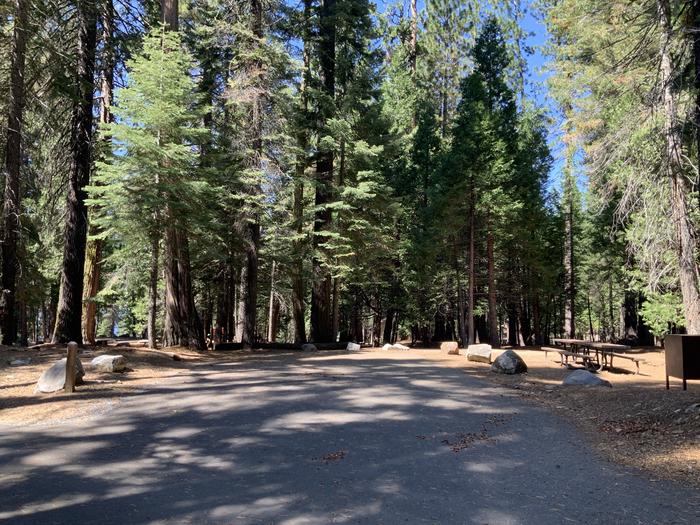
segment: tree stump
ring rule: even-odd
[[[75,391],[76,373],[75,373],[78,348],[78,344],[75,342],[69,342],[67,346],[66,375],[64,390],[67,393],[72,393]]]

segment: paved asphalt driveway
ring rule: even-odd
[[[82,421],[23,428],[0,427],[0,524],[60,524],[223,523],[227,524],[426,523],[447,524],[700,523],[700,493],[665,482],[651,482],[647,477],[599,460],[571,427],[544,411],[525,404],[507,392],[412,353],[361,353],[350,355],[324,354],[267,357],[253,360],[199,366],[116,404],[111,411]]]

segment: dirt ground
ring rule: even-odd
[[[107,346],[89,347],[80,351],[79,357],[84,366],[97,355],[108,354],[122,354],[128,359],[128,370],[123,373],[96,373],[86,370],[85,383],[77,388],[74,394],[55,393],[51,394],[34,393],[37,380],[50,365],[65,355],[65,347],[49,345],[31,348],[20,348],[0,347],[0,423],[13,425],[48,424],[75,418],[87,417],[110,409],[123,395],[137,391],[145,385],[157,384],[165,378],[188,373],[191,362],[212,358],[189,353],[177,352],[184,360],[175,361],[167,353],[152,353],[143,348],[112,344]],[[10,364],[14,361],[30,359],[30,364]]]
[[[610,460],[648,471],[653,477],[671,479],[700,487],[700,382],[690,382],[686,392],[681,390],[680,381],[672,379],[671,391],[665,389],[664,352],[655,348],[632,350],[643,359],[640,375],[634,374],[634,363],[621,359],[614,370],[601,372],[600,376],[613,384],[613,388],[565,387],[560,383],[569,371],[560,365],[556,354],[533,349],[515,349],[528,365],[529,373],[518,376],[508,376],[492,373],[487,364],[470,362],[463,356],[448,355],[437,350],[410,350],[476,377],[482,378],[514,390],[525,400],[542,405],[574,423],[592,445]],[[210,352],[202,354],[183,351],[153,353],[142,347],[122,343],[84,349],[80,356],[84,364],[98,354],[121,354],[127,357],[130,367],[125,373],[117,374],[87,372],[85,383],[73,394],[35,394],[34,389],[38,378],[49,365],[64,355],[64,347],[45,346],[27,349],[0,347],[0,424],[19,425],[46,424],[90,416],[111,410],[121,397],[181,374],[188,374],[193,363],[248,358],[252,353]],[[12,361],[28,358],[31,363],[10,365]],[[381,348],[362,351],[382,352]],[[494,351],[493,359],[501,352]],[[180,360],[172,359],[174,353]]]

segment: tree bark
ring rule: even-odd
[[[683,171],[682,146],[682,129],[678,122],[676,93],[674,87],[671,54],[673,31],[669,0],[657,0],[657,6],[661,27],[660,46],[662,95],[665,115],[664,128],[665,146],[665,171],[671,187],[671,216],[675,228],[679,268],[679,276],[686,326],[688,334],[700,334],[700,301],[698,269],[695,258],[697,243],[689,214]]]
[[[2,301],[0,308],[2,335],[2,343],[9,346],[15,342],[17,334],[17,322],[15,308],[17,283],[16,279],[18,267],[17,249],[20,233],[20,191],[21,139],[25,93],[25,85],[24,80],[29,0],[15,0],[14,22],[10,76],[10,95],[8,103],[8,117],[7,138],[5,152],[5,178],[3,220],[4,226],[2,244]]]
[[[325,241],[323,234],[330,229],[332,217],[331,211],[327,206],[331,200],[333,181],[333,152],[325,149],[318,152],[315,177],[316,181],[315,203],[316,209],[314,224],[312,271],[311,338],[314,342],[332,342],[331,281],[330,273],[323,263],[322,245]],[[335,14],[335,0],[322,0],[319,15],[319,59],[322,87],[319,116],[320,137],[326,134],[328,121],[334,115],[335,75],[335,45],[336,37]]]
[[[100,231],[93,223],[89,223],[89,238],[87,242],[83,299],[83,336],[85,343],[95,344],[96,330],[97,305],[95,298],[99,290],[102,265],[103,240],[99,238],[94,238]],[[106,0],[102,6],[102,42],[103,48],[102,65],[100,84],[100,96],[99,121],[101,125],[109,124],[114,120],[111,112],[115,59],[113,46],[114,18],[113,4],[111,0]],[[109,138],[105,137],[103,147],[107,152],[111,142]]]
[[[89,182],[91,165],[94,76],[97,24],[97,16],[94,0],[78,0],[76,10],[78,29],[76,83],[76,96],[73,105],[70,146],[71,152],[71,165],[69,174],[67,204],[63,246],[63,260],[60,281],[60,291],[53,339],[53,343],[64,343],[70,341],[82,343],[82,331],[81,320],[85,253],[87,237],[87,213],[85,188]]]

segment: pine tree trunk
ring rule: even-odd
[[[96,328],[97,306],[95,298],[99,290],[102,262],[103,241],[99,238],[89,238],[87,243],[85,267],[85,275],[83,297],[83,336],[85,343],[95,344]],[[100,90],[100,101],[99,118],[100,124],[107,124],[113,121],[111,111],[114,71],[113,26],[113,4],[111,0],[106,0],[102,8],[102,39],[103,51]],[[89,237],[93,237],[99,233],[99,229],[93,223],[89,223]],[[107,151],[112,141],[106,137],[103,146]]]
[[[304,164],[298,158],[297,163],[297,168],[296,179],[294,183],[294,199],[293,208],[295,227],[297,238],[294,248],[295,256],[291,273],[292,283],[292,309],[294,324],[294,343],[299,344],[306,343],[305,316],[305,299],[303,275],[303,263],[302,244],[301,237],[303,233],[303,203],[304,185],[303,181],[304,171]]]
[[[693,51],[695,74],[694,84],[695,92],[695,104],[694,119],[696,148],[697,158],[700,158],[700,0],[693,0],[692,9],[693,22],[692,26],[693,44]],[[700,198],[700,168],[696,176],[696,193],[699,200]]]
[[[308,163],[307,159],[308,137],[305,127],[307,122],[302,121],[296,137],[298,151],[295,166],[295,172],[293,202],[293,215],[294,227],[297,238],[294,243],[294,261],[291,269],[292,287],[292,310],[294,326],[294,343],[301,344],[306,342],[305,315],[305,291],[303,275],[304,270],[303,257],[304,197],[304,183],[305,171]],[[311,0],[304,0],[303,55],[303,67],[301,76],[299,112],[304,120],[308,117],[308,91],[310,67],[311,34],[310,30]]]
[[[410,11],[411,9],[411,30],[410,53],[410,65],[412,74],[415,78],[417,67],[417,43],[418,23],[417,0],[411,0]]]
[[[17,286],[16,277],[18,267],[17,248],[20,232],[20,196],[21,138],[25,92],[24,78],[29,0],[15,0],[14,25],[12,45],[12,55],[10,68],[10,95],[8,103],[8,116],[7,139],[5,151],[5,178],[3,220],[4,226],[2,244],[2,295],[0,307],[2,338],[2,344],[9,345],[15,343],[17,332],[17,322],[15,312],[16,290]]]
[[[256,223],[245,224],[245,255],[240,275],[237,340],[248,348],[255,343],[255,336],[257,305],[257,290],[258,268],[259,261],[258,252],[260,241],[260,225]]]
[[[277,302],[275,296],[275,280],[276,262],[274,259],[272,262],[270,282],[270,291],[268,315],[268,323],[267,338],[268,342],[276,342],[277,324],[276,313],[275,311]]]
[[[489,220],[489,230],[487,234],[488,286],[488,310],[489,332],[490,343],[493,348],[500,348],[500,336],[498,328],[497,299],[495,281],[494,241],[494,235],[492,230],[492,226]]]
[[[154,236],[151,242],[151,255],[149,279],[149,301],[148,324],[148,342],[149,348],[157,348],[156,333],[157,306],[158,292],[159,246],[160,242],[158,238]]]
[[[575,277],[574,245],[573,224],[573,200],[572,191],[569,191],[569,198],[565,204],[566,208],[565,212],[564,265],[565,298],[564,303],[564,330],[566,337],[575,338],[576,333],[575,320],[575,298],[576,294]]]
[[[475,252],[474,231],[475,225],[474,214],[473,195],[472,198],[472,204],[470,207],[469,227],[470,231],[469,236],[469,242],[468,277],[469,281],[468,288],[467,337],[467,345],[474,344],[475,340],[474,308],[475,302],[474,296],[475,294]]]
[[[678,122],[676,94],[674,90],[671,51],[673,33],[670,4],[668,0],[658,0],[657,5],[661,26],[660,49],[661,60],[660,79],[663,90],[663,104],[665,113],[664,134],[666,144],[665,159],[665,170],[671,186],[671,217],[675,228],[679,268],[680,285],[686,324],[687,334],[700,334],[700,300],[698,268],[696,262],[696,240],[688,209],[686,190],[684,181],[682,151],[682,129]]]
[[[382,339],[383,343],[387,343],[391,344],[392,340],[392,333],[394,322],[394,318],[396,313],[394,308],[390,307],[387,309],[386,318]]]
[[[170,31],[178,31],[179,27],[179,9],[178,0],[161,0],[161,21]]]
[[[60,291],[53,338],[54,343],[64,343],[70,341],[82,343],[82,330],[81,321],[85,255],[87,236],[87,208],[85,204],[86,195],[85,188],[89,182],[91,165],[94,77],[97,25],[97,15],[94,2],[90,0],[79,0],[76,9],[78,29],[76,91],[71,124],[71,164],[68,181],[68,192],[63,247],[63,259],[60,280]]]
[[[164,324],[163,347],[178,346],[193,347],[203,351],[206,347],[201,320],[196,310],[192,291],[188,233],[177,221],[170,208],[166,206],[164,217],[167,225],[165,235],[165,319]],[[177,31],[179,26],[177,0],[161,0],[161,7],[162,20],[170,31]]]
[[[332,340],[331,281],[328,269],[322,264],[321,245],[324,241],[323,232],[330,230],[332,217],[327,206],[331,200],[333,181],[333,151],[321,150],[318,154],[315,177],[316,181],[315,203],[316,209],[314,224],[312,271],[311,338],[314,342],[327,342]],[[335,41],[336,37],[335,16],[335,0],[322,0],[319,15],[319,60],[323,95],[322,108],[319,116],[321,137],[327,134],[328,120],[334,115],[335,81]]]

